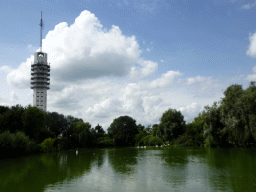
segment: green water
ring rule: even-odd
[[[149,147],[145,149],[139,148],[99,149],[91,149],[79,151],[78,155],[73,151],[67,152],[35,155],[22,158],[3,160],[0,161],[0,191],[26,192],[75,191],[136,191],[140,192],[147,191],[244,191],[256,191],[256,149],[242,149],[236,148],[226,149],[222,148],[178,147],[163,148]]]

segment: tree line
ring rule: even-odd
[[[81,119],[69,115],[65,116],[56,112],[45,112],[35,107],[30,106],[24,107],[18,105],[10,107],[4,106],[0,106],[0,149],[2,152],[1,158],[18,156],[38,152],[46,152],[60,150],[65,150],[78,148],[99,147],[128,146],[138,146],[143,145],[152,146],[165,144],[174,145],[192,146],[196,145],[219,146],[252,146],[256,144],[256,86],[255,82],[250,82],[249,87],[243,91],[242,85],[235,84],[228,87],[224,92],[224,98],[210,106],[205,106],[203,111],[190,123],[186,123],[181,112],[174,109],[169,109],[162,114],[159,124],[150,125],[146,127],[140,124],[136,125],[136,120],[128,116],[121,116],[113,120],[106,133],[102,126],[98,125],[93,128],[89,122],[85,122]]]

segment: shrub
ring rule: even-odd
[[[0,149],[3,155],[0,157],[5,158],[12,157],[16,157],[28,154],[37,151],[37,148],[35,142],[31,141],[28,136],[27,136],[22,132],[19,131],[15,133],[11,133],[8,131],[6,131],[1,134],[0,135]]]
[[[15,135],[9,132],[10,131],[6,131],[1,134],[0,135],[0,148],[8,150],[6,149],[14,149],[16,147],[15,144]]]
[[[146,133],[141,131],[142,132],[140,132],[137,134],[135,136],[136,145],[141,146],[139,145],[143,145],[143,143],[142,138],[148,135]]]
[[[54,147],[59,151],[63,149],[66,141],[66,139],[60,138],[56,138],[54,142],[53,147]]]
[[[41,144],[39,144],[41,151],[46,152],[50,152],[53,148],[54,143],[55,139],[49,138],[45,139]]]
[[[152,135],[149,135],[142,137],[140,144],[141,143],[144,145],[148,145],[148,142],[151,137],[154,137]]]
[[[97,146],[100,147],[110,147],[115,146],[115,144],[111,138],[107,136],[106,137],[102,137],[98,138],[97,142]]]
[[[148,140],[147,145],[152,146],[159,145],[163,144],[163,140],[160,138],[156,136],[151,136]]]
[[[205,140],[206,147],[207,146],[214,146],[214,140],[213,136],[209,135],[211,136],[208,136]]]

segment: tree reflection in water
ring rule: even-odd
[[[137,165],[137,160],[138,150],[134,150],[134,148],[114,148],[116,149],[112,149],[108,150],[108,158],[111,165],[115,171],[121,173],[131,175],[129,174],[134,174],[136,166],[135,168],[136,163]]]
[[[94,161],[97,161],[98,167],[101,167],[104,159],[105,151],[100,149],[96,151],[90,150],[79,151],[79,155],[76,156],[74,151],[61,153],[55,153],[36,155],[31,156],[23,158],[19,158],[8,160],[2,160],[0,163],[0,191],[20,191],[18,192],[27,191],[45,191],[46,186],[61,182],[65,180],[68,181],[81,176],[90,172],[92,166],[91,166]],[[10,162],[13,166],[9,166]]]

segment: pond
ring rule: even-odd
[[[90,149],[80,150],[77,155],[75,151],[33,155],[25,157],[0,161],[0,191],[3,192],[26,192],[31,191],[35,192],[92,191],[136,191],[140,192],[157,191],[250,191],[256,191],[256,149],[232,148],[182,147],[159,148],[155,147],[139,148],[131,147],[129,148]]]

